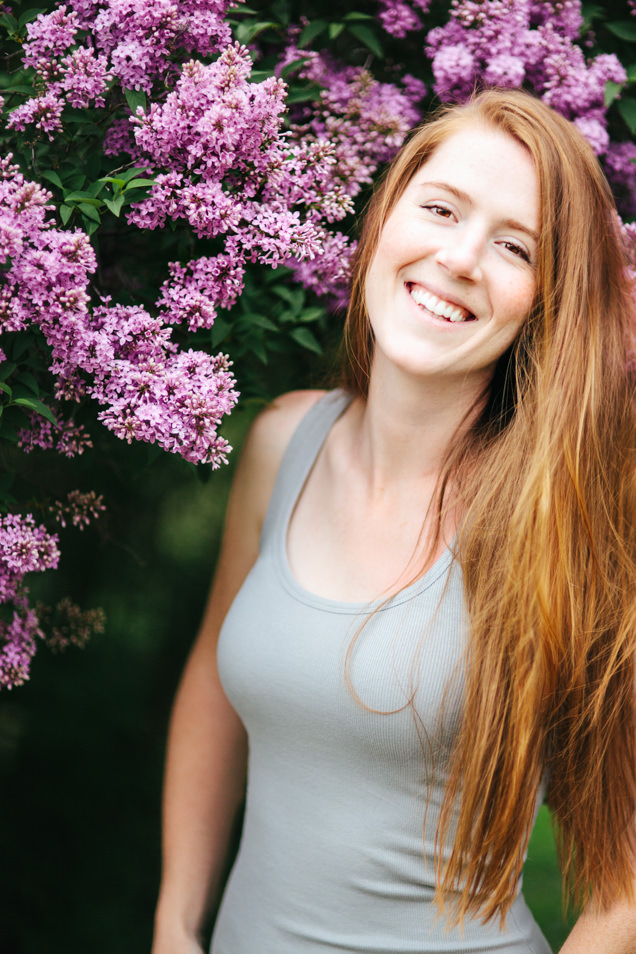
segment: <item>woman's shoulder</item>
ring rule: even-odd
[[[323,390],[300,390],[286,393],[277,398],[258,414],[251,426],[243,448],[237,479],[241,483],[252,502],[260,522],[264,518],[281,462],[292,435],[305,415],[327,392]]]
[[[297,390],[280,395],[258,415],[252,424],[248,440],[253,455],[257,457],[261,466],[265,466],[268,471],[273,469],[275,475],[291,437],[301,421],[308,412],[327,392],[323,390]]]

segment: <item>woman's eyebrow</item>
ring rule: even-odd
[[[428,180],[418,183],[418,187],[431,186],[442,189],[456,196],[460,201],[468,203],[472,205],[472,200],[469,194],[449,183],[439,180]],[[506,218],[501,224],[516,231],[521,231],[525,233],[536,242],[538,242],[538,236],[537,232],[521,222],[512,218]]]

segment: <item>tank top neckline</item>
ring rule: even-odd
[[[399,591],[391,597],[382,597],[369,601],[341,601],[312,592],[301,585],[293,574],[288,558],[287,545],[289,526],[293,512],[331,428],[353,400],[352,395],[338,388],[329,392],[314,404],[300,422],[291,439],[280,468],[277,483],[287,477],[287,470],[290,460],[300,452],[305,454],[304,465],[298,466],[288,488],[288,492],[277,516],[277,525],[274,543],[275,566],[280,580],[289,594],[299,602],[330,613],[352,615],[374,612],[383,612],[411,600],[437,581],[448,570],[453,557],[452,544],[448,545],[427,571],[416,580]]]

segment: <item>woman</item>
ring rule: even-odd
[[[212,954],[313,954],[319,952],[489,952],[546,954],[549,950],[518,889],[527,840],[541,800],[546,794],[560,824],[564,875],[586,908],[563,949],[564,954],[632,954],[636,949],[635,847],[636,759],[634,740],[634,395],[626,364],[633,314],[616,213],[593,153],[571,125],[525,93],[489,91],[418,130],[398,155],[370,205],[357,253],[346,333],[345,391],[287,394],[261,415],[253,427],[235,477],[220,560],[208,608],[179,690],[170,735],[165,796],[165,859],[153,954],[200,953],[198,935],[222,875],[232,822],[242,801],[249,750],[247,805],[241,847],[222,902],[212,942]]]

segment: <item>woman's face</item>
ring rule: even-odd
[[[488,126],[470,123],[445,140],[415,174],[384,225],[366,280],[366,305],[375,340],[372,374],[388,362],[413,375],[475,376],[479,386],[489,380],[498,359],[512,343],[531,309],[536,289],[537,234],[539,227],[539,191],[536,171],[530,153],[512,137]]]

